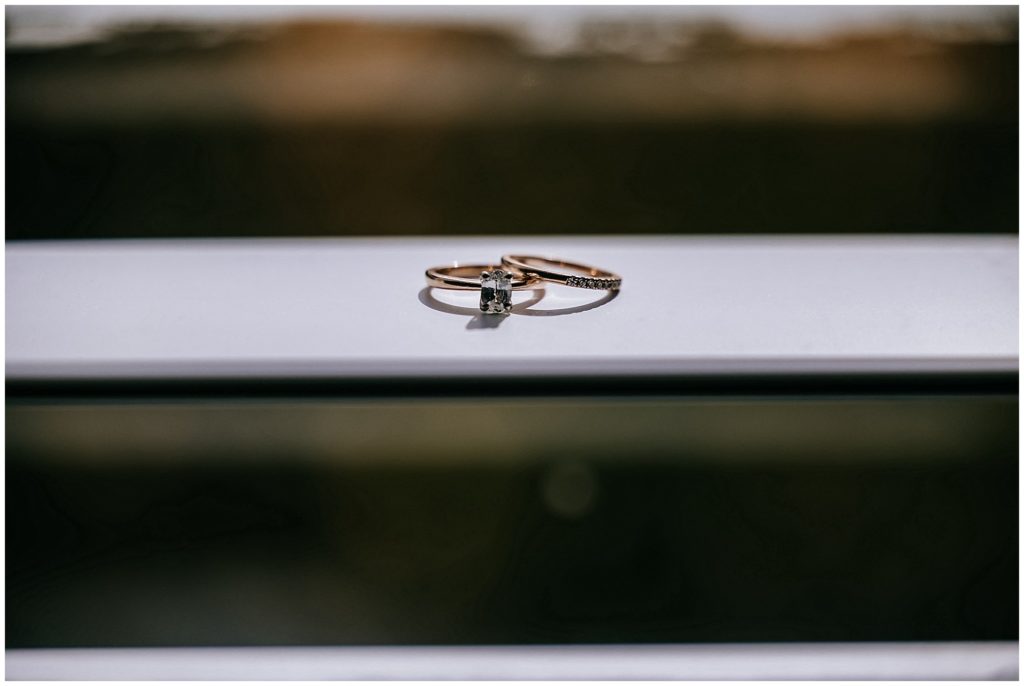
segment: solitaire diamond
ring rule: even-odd
[[[481,273],[481,289],[480,310],[485,313],[494,314],[510,314],[512,305],[512,291],[510,275],[501,269],[497,269],[491,272],[485,271]]]

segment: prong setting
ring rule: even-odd
[[[511,313],[512,303],[512,284],[511,275],[501,269],[495,269],[494,271],[481,271],[480,310],[485,313],[506,315]]]

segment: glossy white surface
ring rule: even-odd
[[[1018,243],[1016,237],[729,237],[511,238],[17,242],[7,245],[7,377],[197,375],[404,375],[516,373],[637,373],[816,370],[836,371],[985,369],[1016,370],[1018,342]],[[425,290],[423,269],[455,260],[470,262],[494,260],[504,252],[552,254],[605,267],[625,277],[620,295],[590,310],[603,293],[551,285],[538,303],[522,308],[531,293],[516,293],[519,312],[506,318],[479,314],[476,293]]]
[[[839,680],[1016,680],[1018,672],[1018,644],[1014,642],[958,643],[870,643],[583,646],[389,647],[193,648],[22,650],[6,650],[6,677],[12,680],[200,680],[479,679],[525,680],[542,679]]]

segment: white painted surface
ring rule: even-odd
[[[97,375],[296,375],[551,373],[638,373],[813,370],[837,371],[985,369],[1016,370],[1018,349],[1018,243],[1016,237],[699,238],[695,237],[563,238],[511,238],[16,242],[7,246],[7,378]],[[599,307],[587,309],[603,293],[550,285],[542,300],[509,317],[494,319],[478,313],[475,293],[433,290],[433,308],[425,304],[423,269],[455,260],[466,262],[493,260],[505,252],[550,254],[603,266],[625,277],[620,295]]]
[[[202,648],[6,650],[6,677],[10,680],[192,680],[489,679],[516,680],[553,679],[828,680],[1016,680],[1018,672],[1018,644],[1014,642],[957,643],[865,643],[612,646],[375,647]]]

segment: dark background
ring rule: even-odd
[[[557,51],[538,51],[508,26],[447,20],[289,19],[259,23],[157,21],[112,23],[100,34],[48,44],[9,40],[7,51],[7,238],[616,233],[1013,233],[1017,231],[1017,8],[977,8],[977,19],[943,20],[938,8],[920,7],[897,21],[766,35],[726,19],[631,15],[616,20],[581,17],[572,26],[574,43]],[[799,20],[801,8],[770,8],[783,20]],[[32,16],[8,10],[15,30]]]

